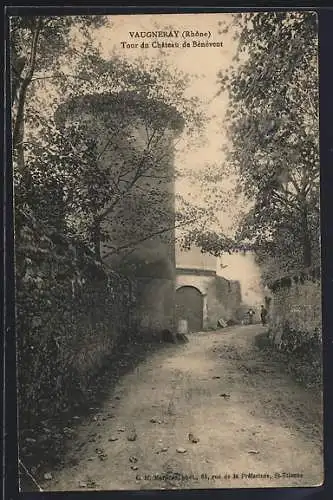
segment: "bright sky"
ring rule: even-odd
[[[232,39],[232,34],[220,34],[220,22],[231,23],[231,14],[198,14],[126,15],[117,15],[110,17],[110,25],[103,28],[97,33],[103,56],[109,58],[115,52],[122,57],[132,60],[142,56],[155,57],[159,54],[168,63],[182,71],[194,76],[199,75],[188,89],[188,96],[198,96],[202,102],[208,117],[205,128],[207,141],[188,146],[184,141],[176,151],[176,167],[196,169],[202,169],[207,162],[212,163],[224,161],[221,146],[226,140],[223,124],[227,103],[226,94],[215,97],[219,88],[217,84],[217,73],[229,67],[235,54],[236,44]],[[209,38],[186,38],[192,46],[192,40],[216,42],[223,42],[223,47],[195,47],[185,48],[181,46],[185,38],[159,38],[160,41],[167,41],[180,42],[181,48],[170,48],[163,50],[152,48],[144,49],[140,48],[141,39],[132,39],[129,32],[144,31],[153,31],[156,30],[176,30],[181,33],[186,30],[212,33]],[[192,196],[200,200],[201,188],[199,183],[189,189],[188,180],[177,180],[176,190],[185,196],[190,191]],[[127,49],[122,48],[121,42],[139,42],[139,47]],[[225,227],[230,223],[230,215],[223,213],[220,220]],[[144,41],[158,40],[155,38]]]

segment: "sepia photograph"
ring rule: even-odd
[[[90,15],[10,16],[10,80],[15,231],[15,260],[18,434],[18,460],[20,491],[93,491],[303,487],[318,486],[324,482],[319,122],[318,18],[312,10],[258,12]]]

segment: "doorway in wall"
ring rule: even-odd
[[[196,288],[192,286],[182,286],[176,290],[176,320],[178,325],[179,320],[187,320],[189,332],[193,332],[200,331],[203,329],[203,297],[200,291]]]

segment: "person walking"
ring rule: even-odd
[[[267,316],[268,312],[266,308],[265,309],[264,305],[261,305],[261,313],[260,311],[261,321],[262,325],[265,326],[267,322]]]

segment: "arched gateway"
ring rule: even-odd
[[[178,325],[179,320],[187,320],[188,326],[189,331],[195,332],[203,329],[203,297],[200,291],[196,288],[192,286],[182,286],[176,290],[176,320]]]

